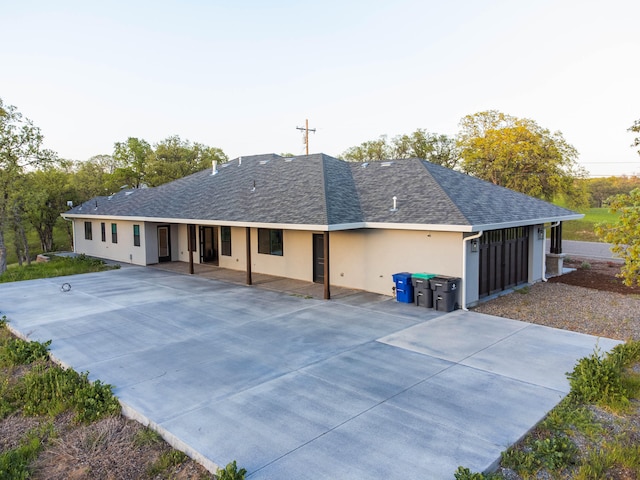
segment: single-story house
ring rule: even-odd
[[[346,162],[321,153],[288,158],[273,154],[242,157],[157,187],[122,191],[107,197],[97,197],[62,214],[73,223],[75,252],[140,265],[179,261],[212,264],[228,269],[245,270],[250,284],[252,271],[324,284],[328,300],[331,285],[393,295],[393,274],[400,272],[426,272],[461,278],[460,306],[472,306],[484,297],[520,284],[539,282],[545,275],[545,228],[583,215],[420,159],[406,159],[360,163]]]

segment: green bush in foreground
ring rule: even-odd
[[[640,396],[640,376],[627,368],[640,360],[640,341],[631,341],[617,346],[604,355],[598,347],[590,356],[580,359],[572,372],[567,374],[571,387],[570,394],[537,426],[538,435],[527,437],[525,441],[503,452],[502,465],[515,471],[527,479],[546,468],[554,478],[569,467],[579,464],[573,478],[584,480],[604,478],[610,469],[618,466],[631,472],[640,478],[640,448],[634,436],[620,436],[595,448],[584,458],[578,460],[578,449],[569,437],[577,431],[591,439],[601,436],[602,427],[586,406],[593,404],[613,410],[625,410],[630,404],[630,399]],[[456,480],[482,480],[502,477],[496,474],[473,473],[467,468],[459,467],[455,474]]]
[[[73,370],[57,366],[37,365],[24,378],[24,401],[23,412],[27,415],[47,415],[54,416],[68,409],[73,409],[76,414],[74,419],[78,422],[89,423],[103,417],[121,412],[119,403],[112,393],[111,386],[100,382],[99,380],[92,383],[88,379],[88,373],[79,374]]]
[[[589,356],[580,360],[571,373],[567,374],[571,387],[570,397],[578,402],[591,403],[619,410],[627,408],[629,404],[629,396],[635,392],[630,391],[630,385],[624,381],[623,374],[625,368],[630,364],[640,359],[640,342],[630,342],[618,345],[609,353],[604,353],[598,348]]]
[[[43,343],[26,341],[18,338],[10,338],[6,343],[0,352],[0,365],[8,366],[25,365],[33,363],[39,360],[44,360],[48,358],[48,353],[51,340]]]
[[[246,469],[242,468],[238,470],[238,468],[235,460],[226,465],[225,469],[218,469],[216,473],[218,480],[244,480],[247,472]]]
[[[8,377],[0,374],[0,419],[4,417],[21,406],[24,415],[45,415],[54,416],[68,409],[75,410],[75,421],[88,423],[103,417],[120,413],[120,404],[113,395],[111,386],[98,381],[90,382],[87,373],[80,374],[71,369],[66,369],[46,362],[51,341],[43,343],[27,341],[3,334],[0,338],[0,366],[9,367],[20,365],[32,365],[32,369],[16,382],[10,382]],[[0,329],[6,330],[6,316],[0,319]]]

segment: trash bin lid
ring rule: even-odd
[[[411,280],[412,276],[412,274],[408,272],[401,272],[392,275],[394,281],[400,280],[404,280],[405,282]]]
[[[437,276],[436,274],[426,273],[413,273],[412,276],[412,278],[417,278],[421,279],[428,280]]]

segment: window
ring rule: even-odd
[[[133,225],[133,232],[134,242],[134,246],[139,246],[141,245],[140,238],[140,226],[138,225]]]
[[[231,256],[231,227],[227,226],[220,227],[221,243],[221,255],[227,256]]]
[[[117,225],[116,223],[112,223],[111,225],[111,229],[112,243],[117,243]]]
[[[88,240],[92,240],[92,223],[90,222],[85,221],[84,223],[84,227],[85,239]]]
[[[103,222],[101,222],[101,240],[102,242],[106,242],[106,224]]]
[[[264,229],[258,228],[258,253],[282,256],[283,254],[283,231],[280,229]]]

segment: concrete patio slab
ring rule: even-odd
[[[52,340],[51,351],[56,358],[79,371],[90,371],[90,378],[112,384],[128,415],[154,427],[169,441],[212,469],[234,460],[248,470],[250,479],[293,478],[451,478],[459,464],[477,471],[489,468],[500,458],[500,452],[526,434],[569,390],[565,372],[597,345],[606,351],[618,342],[459,310],[448,314],[396,302],[387,296],[355,292],[328,302],[292,294],[230,284],[219,280],[184,275],[152,268],[128,267],[113,271],[0,285],[0,315],[7,315],[11,329],[32,340]],[[72,284],[69,293],[59,289],[63,282]]]

